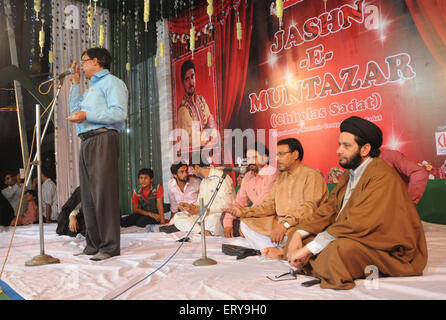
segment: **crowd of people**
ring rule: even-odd
[[[138,185],[132,196],[132,212],[122,216],[119,210],[118,160],[119,156],[119,133],[124,128],[127,111],[128,92],[124,82],[109,73],[111,54],[104,48],[90,48],[83,53],[80,65],[74,60],[70,100],[71,116],[67,119],[75,124],[81,141],[79,164],[80,186],[59,213],[55,204],[55,184],[42,173],[42,205],[46,223],[59,219],[57,233],[70,235],[85,234],[86,248],[76,255],[91,255],[91,260],[100,261],[120,254],[120,228],[132,226],[144,227],[155,224],[169,226],[169,232],[184,231],[201,232],[201,226],[197,222],[200,216],[200,201],[207,205],[218,190],[204,218],[204,228],[206,236],[244,237],[248,247],[271,259],[285,259],[297,272],[317,278],[322,288],[348,289],[354,288],[354,280],[365,276],[366,266],[375,265],[383,276],[420,276],[427,262],[427,248],[423,228],[415,206],[422,196],[428,179],[426,170],[396,151],[380,149],[383,141],[382,132],[374,123],[355,116],[345,119],[340,126],[337,154],[340,166],[346,170],[330,194],[325,180],[320,172],[303,164],[304,147],[296,137],[278,141],[276,155],[270,155],[268,149],[259,141],[245,152],[250,171],[243,176],[237,193],[232,179],[224,171],[212,166],[201,156],[191,156],[190,161],[171,164],[172,179],[166,184],[171,209],[165,207],[163,185],[154,183],[152,169],[144,168],[138,172]],[[2,192],[17,216],[20,187],[19,178],[11,172],[4,175],[7,186]],[[25,215],[10,222],[27,223],[35,220],[35,194],[27,191]],[[80,69],[90,82],[90,88],[82,94],[80,90]],[[270,165],[269,158],[276,157],[277,168]]]
[[[3,173],[3,181],[6,187],[1,190],[0,199],[0,225],[7,226],[37,224],[39,217],[37,189],[37,175],[33,175],[31,182],[29,186],[25,186],[23,196],[22,191],[24,182],[24,178],[18,173],[13,170],[9,170]],[[59,215],[58,209],[57,190],[50,166],[42,166],[41,174],[42,188],[41,204],[44,222],[49,223],[56,223]]]

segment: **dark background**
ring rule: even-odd
[[[26,73],[32,78],[36,85],[46,80],[49,76],[49,66],[47,53],[43,58],[39,58],[38,33],[41,25],[31,20],[30,3],[26,11],[24,7],[24,1],[13,1],[12,8],[13,19],[12,20],[15,34],[19,63],[18,67]],[[10,170],[18,173],[19,168],[23,168],[22,154],[19,133],[18,119],[16,111],[1,111],[0,116],[0,163],[1,185],[3,186],[3,175],[5,171]],[[5,67],[11,65],[11,60],[4,4],[3,1],[0,10],[0,61],[0,69]],[[23,103],[28,145],[29,149],[31,145],[34,127],[35,123],[35,104],[38,102],[30,95],[26,89],[22,88]],[[48,127],[46,136],[42,146],[42,159],[50,166],[54,166],[54,128],[52,122]],[[0,91],[0,107],[10,106],[15,107],[16,102],[13,81],[7,85],[3,85]],[[46,15],[51,12],[51,8],[47,6],[42,6],[42,13]],[[45,30],[46,34],[46,46],[49,42],[49,25],[47,22]]]

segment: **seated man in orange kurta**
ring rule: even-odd
[[[266,255],[271,258],[285,258],[295,268],[302,268],[298,272],[318,278],[321,282],[321,288],[350,289],[355,286],[354,280],[365,277],[372,266],[376,267],[381,275],[392,276],[412,276],[421,274],[427,262],[427,249],[423,227],[415,206],[410,197],[405,184],[396,171],[383,160],[378,158],[382,141],[382,132],[375,124],[358,117],[350,117],[342,122],[340,128],[339,147],[337,151],[340,166],[349,170],[344,173],[335,189],[331,193],[327,202],[319,207],[314,213],[294,227],[285,248],[268,248]]]

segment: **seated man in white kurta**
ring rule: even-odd
[[[175,215],[174,222],[175,226],[181,231],[189,231],[198,217],[199,219],[200,209],[199,204],[202,197],[205,207],[211,198],[223,174],[223,171],[210,167],[209,164],[202,160],[199,164],[194,164],[190,166],[194,171],[195,175],[203,179],[201,183],[198,198],[196,203],[180,203],[179,206],[180,211]],[[222,225],[220,219],[223,209],[228,207],[235,199],[235,192],[232,180],[229,176],[226,176],[205,218],[205,231],[206,235],[222,236],[224,234]],[[201,233],[201,227],[197,221],[192,232]]]

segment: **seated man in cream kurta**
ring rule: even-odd
[[[180,211],[175,215],[174,222],[175,226],[181,231],[189,231],[199,216],[200,212],[199,207],[201,197],[206,207],[213,194],[219,182],[218,177],[222,177],[224,171],[209,167],[209,164],[204,161],[200,161],[200,164],[195,164],[191,165],[194,171],[195,175],[203,179],[200,185],[200,189],[197,201],[195,204],[180,202],[179,207]],[[205,231],[206,235],[223,236],[223,228],[220,219],[223,209],[229,206],[235,199],[235,192],[232,180],[229,176],[226,176],[205,218]],[[197,221],[192,231],[197,233],[201,232],[201,227]]]
[[[273,186],[271,190],[262,203],[256,206],[243,208],[232,207],[224,210],[241,218],[240,229],[251,247],[258,250],[262,250],[274,246],[284,247],[287,239],[289,229],[295,226],[304,218],[312,214],[318,206],[325,202],[328,197],[328,190],[323,176],[315,170],[302,164],[303,154],[303,148],[297,139],[291,138],[279,141],[277,148],[277,167],[282,173]]]

